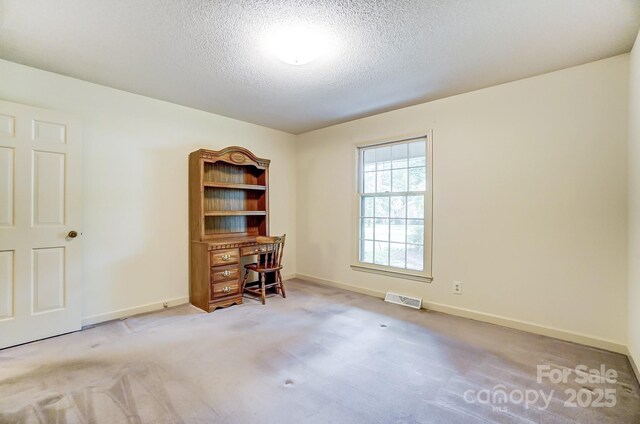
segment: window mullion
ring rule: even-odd
[[[404,248],[405,252],[404,265],[404,269],[407,269],[407,248],[408,226],[408,196],[406,195],[404,196],[405,202],[405,214],[404,218],[405,232],[405,237]]]
[[[390,236],[391,230],[391,212],[390,195],[388,198],[388,226],[388,263],[387,261],[388,266],[391,266],[390,258],[391,246],[391,240]]]
[[[391,152],[390,162],[389,166],[390,178],[389,205],[388,209],[389,213],[388,228],[388,247],[389,245],[388,252],[388,266],[391,266],[390,255],[391,257],[391,207],[390,198],[393,191],[393,153]]]
[[[378,173],[377,162],[375,162],[374,178],[375,180],[374,193],[378,194]]]
[[[372,263],[375,264],[376,262],[376,250],[377,252],[376,243],[377,242],[376,235],[376,194],[374,194],[373,197],[373,233],[372,238],[373,244],[372,259]],[[377,163],[376,165],[376,185],[377,183]]]

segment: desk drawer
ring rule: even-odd
[[[240,284],[238,280],[230,281],[218,283],[211,284],[211,292],[212,300],[215,299],[232,295],[238,295],[240,288]]]
[[[239,257],[239,253],[238,249],[231,249],[229,250],[214,250],[210,252],[211,258],[211,266],[224,265],[238,263]]]
[[[257,246],[253,246],[243,247],[241,250],[241,256],[257,255],[258,254],[273,251],[273,245],[264,245],[260,246],[256,245]]]
[[[216,267],[212,268],[211,273],[211,282],[218,282],[230,280],[239,280],[239,271],[237,265],[226,266]]]

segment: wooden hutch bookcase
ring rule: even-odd
[[[242,303],[241,280],[242,276],[240,260],[242,256],[256,255],[261,252],[256,243],[256,236],[269,234],[268,196],[269,192],[268,173],[270,161],[257,157],[247,149],[234,146],[218,151],[200,149],[189,155],[189,208],[190,232],[190,303],[210,313],[218,308]]]

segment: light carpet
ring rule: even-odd
[[[388,304],[376,298],[297,280],[287,282],[288,298],[270,297],[265,306],[246,298],[245,304],[207,314],[189,305],[102,324],[83,331],[0,351],[0,423],[341,423],[640,423],[640,392],[627,358],[623,355],[454,316]],[[537,365],[549,365],[550,369],[573,371],[578,365],[616,370],[617,382],[577,384],[575,372],[566,382],[537,381]],[[571,391],[582,389],[583,404],[589,396],[591,406],[601,390],[614,390],[614,407],[566,407]],[[547,407],[541,398],[535,403],[517,402],[521,394],[530,398],[540,391],[551,398]]]

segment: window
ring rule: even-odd
[[[431,268],[431,193],[430,180],[431,170],[429,141],[427,136],[408,140],[358,147],[358,183],[357,198],[358,210],[357,259],[355,267],[413,275],[417,277],[430,278]]]

